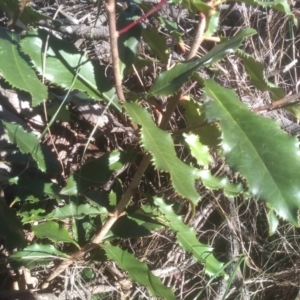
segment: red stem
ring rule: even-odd
[[[161,2],[159,3],[151,9],[145,14],[125,27],[122,29],[118,31],[118,35],[122,35],[121,34],[126,32],[133,27],[142,21],[155,12],[161,8],[167,1],[168,0],[161,0]]]

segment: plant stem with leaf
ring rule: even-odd
[[[124,212],[126,207],[138,186],[143,176],[151,161],[151,155],[145,153],[141,162],[131,182],[111,216],[105,223],[103,227],[99,229],[92,241],[90,242],[80,250],[74,253],[69,260],[62,261],[49,276],[43,284],[42,287],[43,289],[47,288],[50,282],[66,269],[74,262],[82,259],[85,254],[98,247],[105,237],[113,225]],[[110,35],[113,66],[115,82],[117,93],[120,100],[124,100],[125,99],[122,87],[119,65],[119,57],[117,43],[117,39],[118,35],[116,31],[115,4],[115,0],[110,0],[107,4],[107,8],[109,15],[109,29]],[[165,129],[180,99],[180,92],[169,99],[169,103],[160,125],[160,129]],[[163,0],[161,6],[167,1]]]

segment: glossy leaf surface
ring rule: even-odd
[[[188,130],[199,137],[201,143],[215,149],[218,147],[218,143],[220,138],[220,133],[216,125],[207,123],[205,119],[205,115],[203,111],[202,105],[201,103],[192,100],[188,101],[180,101],[179,105],[184,108],[185,116],[188,127],[192,129]]]
[[[121,34],[118,38],[118,45],[120,64],[120,70],[122,78],[127,75],[128,71],[130,70],[136,59],[136,56],[141,35],[142,25],[139,23],[132,28],[126,32]],[[122,11],[117,21],[117,31],[125,27],[132,22],[132,21],[140,16],[141,12],[138,6],[134,4],[130,4],[126,9]]]
[[[25,59],[20,53],[18,47],[19,38],[17,34],[13,33],[2,27],[0,27],[0,37],[1,41],[0,46],[0,71],[5,80],[10,83],[13,87],[18,89],[24,91],[28,92],[32,98],[32,105],[36,106],[42,102],[42,101],[47,99],[48,95],[47,89],[45,85],[43,85],[37,77],[34,71]]]
[[[87,203],[77,205],[73,202],[70,203],[65,205],[61,207],[57,207],[50,213],[46,215],[38,215],[36,214],[28,216],[23,218],[22,222],[27,223],[32,221],[53,220],[62,220],[70,218],[80,219],[85,217],[86,215],[93,216],[97,216],[103,214],[107,215],[106,214],[108,213],[105,207],[99,208],[100,207],[95,207]]]
[[[109,240],[117,238],[134,238],[152,235],[151,234],[155,231],[163,228],[163,225],[157,221],[153,219],[146,214],[142,214],[141,210],[136,212],[131,213],[126,216],[120,217],[116,222],[109,233],[106,236],[105,240]]]
[[[152,296],[167,299],[169,300],[176,299],[172,289],[167,287],[163,285],[160,279],[152,274],[148,267],[145,263],[140,261],[134,257],[134,255],[126,251],[121,250],[119,247],[113,246],[107,243],[106,243],[101,246],[106,252],[107,256],[112,260],[116,262],[119,267],[124,270],[127,271],[130,278],[139,284],[146,286]]]
[[[104,185],[110,178],[114,171],[120,170],[126,163],[132,161],[136,155],[136,151],[121,152],[116,150],[109,153],[107,153],[100,157],[92,160],[86,163],[78,170],[70,176],[67,180],[67,185],[61,192],[61,194],[66,195],[76,195],[79,191],[79,193],[92,186],[96,187]]]
[[[25,5],[25,6],[19,18],[25,25],[34,23],[40,20],[47,19],[49,19],[49,17],[40,13],[35,10],[29,5]],[[0,3],[0,7],[10,15],[14,14],[17,11],[20,4],[20,0],[1,0]]]
[[[60,188],[58,184],[45,182],[39,179],[26,179],[22,177],[15,177],[8,180],[10,185],[15,185],[15,197],[19,199],[19,201],[28,201],[32,203],[47,199],[55,199],[58,201],[62,198],[58,195]]]
[[[154,83],[149,92],[150,93],[156,96],[168,96],[175,93],[181,86],[187,82],[189,78],[195,70],[201,67],[205,67],[211,65],[216,62],[224,58],[227,54],[235,51],[240,45],[245,37],[250,36],[256,33],[256,31],[252,29],[244,29],[235,36],[226,42],[220,44],[215,47],[208,53],[201,58],[191,62],[179,64],[173,68],[160,74]]]
[[[235,170],[241,173],[246,179],[248,183],[249,189],[254,196],[266,202],[281,217],[294,225],[298,225],[298,212],[300,205],[300,168],[299,145],[297,139],[289,135],[280,129],[277,122],[257,115],[249,111],[246,105],[239,100],[233,90],[227,89],[220,86],[212,80],[207,80],[205,91],[206,102],[204,107],[208,120],[212,122],[219,121],[222,134],[222,141],[221,145],[223,149],[227,163]]]
[[[43,70],[43,58],[44,48],[48,33],[43,30],[30,30],[21,42],[21,47],[24,52],[29,55],[33,63],[39,74],[43,74],[47,80],[66,89],[76,89],[87,93],[89,97],[98,100],[113,101],[114,105],[118,108],[117,100],[113,86],[106,77],[103,71],[92,64],[92,63],[84,53],[80,53],[72,44],[50,35],[45,64],[45,70]]]
[[[72,243],[76,245],[79,248],[78,244],[72,239],[68,231],[62,226],[61,226],[57,223],[52,221],[48,221],[38,225],[32,226],[32,229],[36,236],[40,238],[45,238],[49,239],[54,242],[63,242]]]
[[[186,251],[192,254],[195,259],[200,262],[205,264],[205,271],[208,275],[213,276],[220,272],[220,275],[225,274],[222,270],[223,264],[216,259],[212,253],[213,249],[210,245],[206,245],[199,242],[196,236],[194,229],[185,224],[182,220],[181,217],[175,214],[171,206],[165,204],[165,202],[160,198],[154,198],[155,203],[168,221],[168,225],[176,234],[177,239],[181,247]]]
[[[153,52],[153,53],[159,57],[163,64],[167,64],[169,55],[169,49],[166,42],[166,39],[159,34],[157,29],[156,28],[152,28],[150,29],[143,29],[142,34],[144,40],[149,46]]]
[[[209,170],[200,170],[199,172],[199,176],[201,179],[205,187],[212,190],[223,189],[225,197],[236,197],[244,191],[242,185],[240,184],[234,184],[230,183],[228,179],[225,177],[217,177],[213,176]]]
[[[246,71],[250,77],[252,84],[258,89],[262,91],[269,91],[273,100],[278,100],[284,98],[286,93],[284,89],[268,81],[265,75],[265,73],[263,65],[257,61],[250,55],[244,52],[245,51],[238,50],[237,52],[236,50],[236,55],[240,57],[243,61],[244,66]]]
[[[37,137],[33,133],[27,132],[23,130],[22,126],[18,125],[11,124],[4,121],[1,121],[5,128],[9,137],[10,141],[16,145],[22,153],[31,154],[32,158],[37,162],[39,169],[45,172],[47,170],[46,157],[44,153],[41,145]]]
[[[269,210],[268,215],[267,213],[267,217],[269,225],[269,234],[270,236],[274,234],[275,234],[276,231],[278,227],[279,223],[279,221],[275,214],[273,210]]]
[[[156,168],[161,171],[170,172],[172,183],[176,191],[182,196],[190,200],[195,204],[197,204],[199,200],[199,195],[195,188],[195,181],[198,177],[197,174],[198,170],[184,163],[177,157],[172,138],[170,134],[158,128],[153,121],[150,115],[146,110],[135,103],[123,103],[126,111],[134,123],[136,123],[142,126],[141,131],[141,142],[144,149],[152,154],[153,158],[152,160]]]
[[[17,268],[21,266],[24,266],[31,269],[37,266],[46,266],[50,263],[57,258],[63,258],[61,259],[69,258],[69,256],[62,252],[58,250],[52,245],[33,244],[27,247],[21,251],[19,251],[11,255],[9,258],[10,263],[13,268]]]
[[[194,134],[183,134],[185,141],[188,145],[191,151],[191,155],[196,159],[198,164],[202,166],[208,166],[211,161],[210,153],[209,152],[209,148],[201,143],[198,136]]]

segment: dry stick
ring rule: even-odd
[[[41,286],[41,289],[47,289],[49,285],[50,282],[54,279],[61,273],[69,267],[73,262],[70,258],[69,260],[65,260],[60,263],[48,277],[43,283]]]
[[[218,43],[222,42],[220,41],[222,40],[218,37],[204,37],[203,39],[206,41]]]
[[[300,93],[298,93],[293,95],[287,96],[277,101],[275,101],[267,105],[262,106],[255,108],[252,109],[252,111],[257,112],[265,111],[269,111],[277,109],[291,105],[295,104],[300,102]]]
[[[118,35],[116,27],[116,19],[115,4],[115,0],[108,0],[108,2],[106,6],[108,13],[109,23],[109,27],[110,41],[112,60],[113,68],[115,83],[117,95],[120,101],[124,101],[125,99],[122,87],[122,81],[120,71],[119,61],[118,44]]]
[[[189,53],[187,57],[187,60],[189,60],[196,56],[196,55],[201,44],[204,38],[203,35],[204,35],[204,31],[206,27],[206,17],[201,11],[200,14],[200,18],[197,30],[194,41],[191,48]]]

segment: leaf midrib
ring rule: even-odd
[[[283,200],[285,204],[289,211],[289,207],[287,204],[285,197],[283,196],[277,183],[269,171],[269,170],[263,160],[259,153],[254,146],[248,136],[244,130],[240,127],[238,121],[237,123],[231,114],[230,114],[227,108],[223,104],[220,100],[219,102],[219,97],[210,89],[210,93],[214,95],[215,99],[218,99],[218,100],[217,100],[225,112],[230,118],[237,127],[238,129],[246,139],[250,145],[253,151],[259,159],[260,164],[262,165],[268,175],[268,176],[274,183],[279,194]]]

